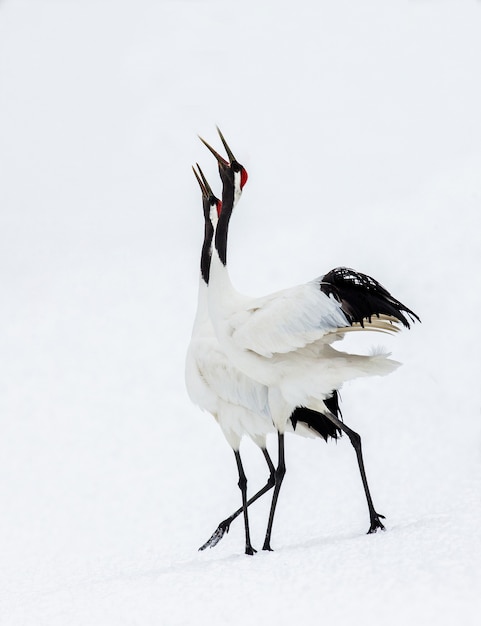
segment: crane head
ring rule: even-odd
[[[223,183],[226,183],[234,186],[236,200],[240,197],[244,186],[248,178],[248,174],[244,166],[239,163],[232,152],[219,128],[217,127],[218,133],[228,156],[228,161],[223,157],[201,137],[199,137],[204,144],[216,158],[218,163],[220,177]]]

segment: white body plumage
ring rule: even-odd
[[[198,307],[186,360],[185,380],[188,393],[192,402],[213,415],[219,424],[229,444],[234,450],[238,450],[243,436],[248,434],[258,446],[265,447],[266,435],[270,432],[275,432],[268,405],[267,387],[254,381],[232,365],[225,352],[221,349],[209,317],[207,301],[207,285],[201,277],[199,285]]]

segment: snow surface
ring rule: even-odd
[[[4,626],[285,624],[381,625],[478,623],[481,606],[481,483],[480,312],[481,94],[481,3],[474,0],[430,1],[385,0],[204,2],[4,0],[0,2],[0,354],[0,623]],[[238,523],[213,551],[196,550],[240,500],[233,456],[213,419],[190,404],[183,385],[183,363],[195,309],[202,224],[200,194],[189,167],[198,160],[211,181],[216,180],[215,164],[196,137],[197,132],[217,146],[217,123],[251,176],[231,225],[230,258],[232,280],[242,292],[258,295],[313,278],[337,265],[348,265],[374,276],[421,316],[423,323],[395,338],[380,339],[406,365],[389,378],[360,381],[345,387],[342,396],[345,421],[362,434],[366,464],[376,508],[386,515],[387,532],[367,537],[368,517],[353,450],[346,439],[331,444],[288,437],[286,475],[273,534],[275,552],[244,556],[242,523]],[[246,441],[243,450],[250,490],[261,486],[266,476],[262,455]],[[250,511],[254,545],[261,547],[269,502],[267,498]]]

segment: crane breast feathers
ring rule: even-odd
[[[323,293],[319,288],[319,282],[315,280],[259,299],[234,315],[230,321],[232,339],[238,348],[251,351],[268,358],[277,353],[287,353],[319,340],[327,334],[350,325],[338,302],[333,296]]]

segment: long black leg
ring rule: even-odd
[[[286,472],[284,442],[284,435],[278,432],[278,465],[275,474],[275,484],[267,528],[263,548],[263,550],[272,551],[270,544],[273,522],[279,494],[282,482]]]
[[[275,472],[275,468],[274,465],[266,448],[262,448],[262,452],[267,463],[270,471],[270,476],[267,483],[274,487],[274,482],[275,478],[274,476]]]
[[[241,491],[242,497],[242,507],[244,515],[245,535],[245,554],[252,555],[257,551],[251,546],[250,536],[250,532],[248,518],[247,495],[247,478],[244,471],[239,451],[235,450],[234,452],[239,475],[238,485]]]
[[[368,506],[370,518],[370,527],[368,531],[368,534],[376,532],[378,529],[385,530],[384,526],[380,520],[385,518],[384,516],[376,512],[373,503],[369,488],[363,460],[361,442],[361,438],[359,434],[351,429],[331,413],[328,416],[335,425],[347,434],[355,450],[357,458],[362,481]]]
[[[231,515],[220,523],[207,542],[205,542],[198,550],[204,550],[208,547],[213,548],[229,530],[232,522],[234,520],[245,510],[243,506],[239,508]],[[275,485],[275,468],[273,463],[266,448],[262,448],[262,451],[268,465],[270,471],[270,475],[265,486],[247,501],[247,507],[248,507],[270,490]]]

